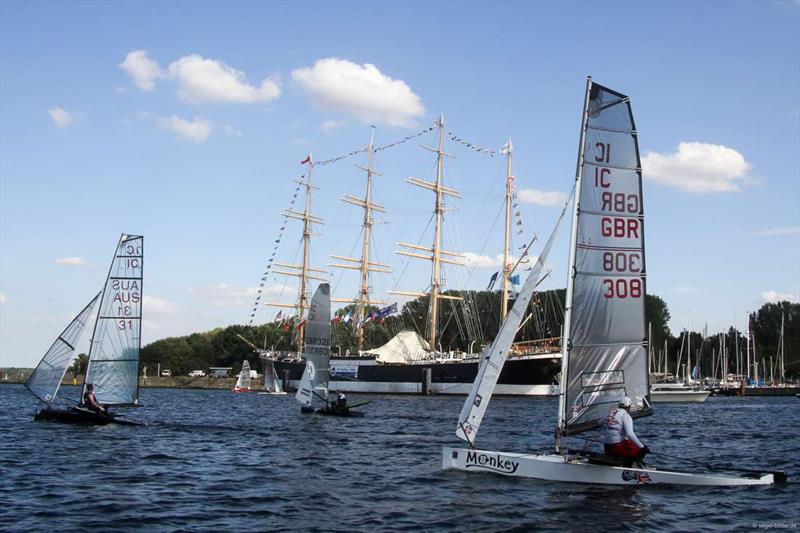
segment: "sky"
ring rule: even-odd
[[[468,254],[470,266],[445,269],[446,289],[485,288],[502,252],[501,211],[506,161],[498,149],[511,138],[523,233],[515,236],[514,249],[537,234],[534,252],[547,240],[573,181],[586,76],[631,97],[643,161],[648,290],[668,303],[673,335],[687,325],[714,333],[735,324],[742,330],[746,314],[768,301],[797,300],[800,293],[800,3],[796,1],[733,2],[0,2],[0,366],[34,366],[61,330],[101,288],[120,233],[145,235],[143,342],[249,321],[261,278],[304,168],[298,163],[310,153],[317,162],[363,149],[374,129],[376,146],[385,146],[427,130],[443,114],[447,132],[484,152],[446,138],[445,184],[462,192],[462,199],[450,199],[445,217],[445,248]],[[388,211],[376,217],[371,257],[392,267],[393,274],[373,276],[375,298],[393,302],[386,289],[422,291],[430,284],[429,264],[394,254],[397,241],[430,245],[433,194],[405,183],[409,176],[430,180],[435,174],[435,156],[418,145],[435,145],[434,131],[376,153],[373,199]],[[364,196],[366,157],[362,153],[313,169],[312,211],[326,221],[314,229],[312,265],[329,271],[335,298],[355,295],[356,273],[329,269],[330,255],[360,256],[361,209],[339,201],[343,195]],[[561,231],[547,265],[553,270],[543,288],[566,286],[569,238],[568,223]],[[289,220],[275,254],[281,262],[299,262],[300,225]],[[263,300],[291,302],[297,289],[293,278],[269,275]],[[277,309],[258,307],[255,324],[272,320]]]

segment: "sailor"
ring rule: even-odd
[[[628,397],[624,397],[619,401],[618,406],[610,410],[602,426],[602,438],[606,455],[624,458],[627,467],[636,461],[641,466],[643,457],[650,452],[649,448],[643,445],[634,433],[632,416],[628,413],[633,401]]]
[[[342,409],[346,408],[347,403],[347,399],[345,394],[343,392],[339,391],[337,395],[337,401],[338,407]]]
[[[93,390],[94,390],[93,384],[89,383],[86,387],[86,392],[84,393],[83,402],[84,406],[90,410],[99,413],[106,413],[106,409],[96,400]]]

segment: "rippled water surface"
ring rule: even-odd
[[[482,531],[543,529],[616,530],[666,529],[688,531],[741,528],[778,523],[800,525],[800,485],[792,479],[800,475],[800,400],[794,398],[712,398],[700,405],[656,405],[656,415],[636,422],[637,433],[653,451],[696,459],[784,469],[791,475],[786,486],[731,488],[606,487],[560,484],[441,470],[441,445],[457,443],[453,427],[464,397],[352,396],[351,401],[371,399],[367,417],[350,419],[302,415],[292,396],[269,396],[210,390],[142,389],[143,408],[133,410],[132,417],[147,422],[148,427],[89,427],[32,421],[37,401],[21,386],[0,386],[0,530],[42,530],[210,530],[423,530]],[[494,399],[480,434],[479,447],[510,451],[541,451],[550,448],[557,403],[553,399],[501,398]],[[652,464],[675,465],[674,460],[652,455]],[[77,396],[77,389],[65,386],[64,396]]]

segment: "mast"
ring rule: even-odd
[[[780,382],[783,383],[785,379],[785,363],[784,354],[785,350],[784,348],[785,344],[784,333],[784,323],[785,313],[782,313],[781,325],[780,344],[780,370],[779,368],[780,376]]]
[[[568,367],[571,345],[571,324],[573,301],[574,278],[576,273],[576,250],[578,223],[578,217],[580,209],[581,185],[583,170],[585,137],[588,124],[588,116],[589,100],[592,82],[590,75],[587,79],[581,129],[579,139],[579,149],[576,167],[575,187],[573,211],[570,239],[568,278],[565,300],[565,312],[562,349],[562,370],[561,375],[555,450],[560,451],[562,438],[566,425],[566,394],[568,386],[566,371]]]
[[[512,158],[513,148],[511,139],[509,139],[506,152],[507,160],[506,188],[505,199],[505,225],[503,267],[502,293],[501,304],[501,323],[505,318],[508,311],[508,294],[510,286],[510,279],[513,268],[510,255],[511,212],[512,180]]]
[[[396,254],[428,260],[432,262],[430,292],[386,291],[392,294],[419,297],[430,296],[428,323],[428,339],[429,347],[432,351],[436,351],[438,320],[438,303],[439,299],[461,300],[461,297],[446,295],[441,294],[441,263],[463,265],[463,254],[441,249],[442,226],[444,207],[444,196],[450,196],[456,198],[461,198],[460,192],[442,185],[443,171],[443,158],[452,156],[443,152],[444,130],[444,118],[442,114],[437,124],[438,130],[438,144],[436,149],[429,147],[421,147],[437,154],[436,177],[434,183],[411,177],[405,181],[415,186],[435,192],[434,214],[435,224],[433,247],[426,247],[408,243],[396,243],[401,247],[412,250],[427,252],[424,254],[397,249]]]
[[[282,212],[283,216],[303,221],[303,251],[302,264],[298,265],[275,262],[276,266],[291,269],[286,271],[273,270],[274,274],[296,277],[300,278],[300,288],[298,302],[294,304],[270,303],[266,305],[289,308],[297,310],[301,324],[297,332],[297,352],[302,353],[304,348],[305,326],[303,322],[308,305],[308,280],[315,280],[326,282],[326,279],[312,273],[325,274],[324,270],[309,267],[310,257],[310,242],[312,234],[313,224],[324,224],[324,220],[311,214],[311,197],[312,189],[319,189],[311,184],[313,161],[310,154],[302,163],[307,165],[307,170],[305,176],[305,181],[301,178],[295,182],[305,187],[305,201],[303,213],[287,209]]]
[[[751,378],[750,367],[750,315],[748,311],[747,316],[746,343],[746,357],[747,379]]]
[[[359,353],[363,351],[364,339],[364,323],[367,306],[371,304],[385,304],[385,302],[371,301],[370,297],[369,272],[391,273],[391,268],[387,265],[370,261],[369,251],[373,220],[373,211],[385,213],[385,207],[372,202],[372,181],[373,175],[382,176],[373,169],[374,148],[374,125],[368,149],[368,164],[366,168],[358,165],[356,167],[366,172],[366,191],[363,199],[345,195],[341,201],[364,208],[362,253],[360,259],[332,255],[331,257],[346,263],[329,264],[330,267],[358,270],[360,274],[360,287],[356,301],[356,319],[357,349]],[[331,298],[332,302],[352,303],[354,299],[343,299]]]

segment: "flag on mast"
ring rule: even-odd
[[[306,164],[311,162],[312,158],[311,154],[308,154],[306,158],[301,161],[300,164]]]

